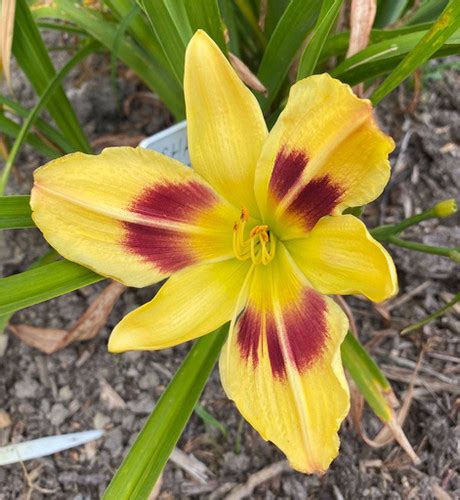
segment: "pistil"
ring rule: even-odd
[[[274,258],[276,247],[276,238],[270,231],[268,225],[258,225],[253,227],[249,233],[249,237],[245,240],[245,230],[249,215],[247,209],[243,208],[239,222],[235,223],[233,229],[233,247],[236,258],[243,261],[251,258],[253,263],[266,265]]]

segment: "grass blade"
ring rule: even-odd
[[[84,267],[72,262],[65,260],[62,260],[48,264],[14,275],[4,278],[0,278],[0,315],[4,315],[35,304],[46,301],[72,291],[105,279],[103,277]]]
[[[374,23],[375,28],[383,28],[388,25],[398,20],[407,8],[409,4],[410,0],[382,0],[378,2],[377,11]]]
[[[331,72],[332,75],[351,85],[369,80],[392,70],[405,56],[411,52],[424,37],[427,31],[416,31],[398,37],[381,41],[370,46],[344,61]],[[431,58],[458,53],[460,48],[460,32],[457,32],[446,41],[442,47],[430,56]]]
[[[184,0],[185,5],[189,19],[190,25],[193,33],[199,29],[203,29],[217,44],[223,53],[227,53],[227,48],[224,37],[223,28],[223,24],[218,5],[217,0]]]
[[[317,1],[313,0],[292,0],[284,12],[273,33],[268,43],[261,62],[257,76],[268,90],[269,94],[267,98],[259,97],[261,106],[265,113],[276,98],[281,87],[287,75],[292,62],[297,51],[313,26],[318,16],[318,8]]]
[[[60,156],[60,152],[55,148],[51,146],[48,142],[43,141],[41,137],[32,134],[28,134],[25,138],[25,142],[29,144],[37,151],[45,156],[50,159],[54,159]],[[19,133],[21,129],[20,125],[6,117],[0,110],[0,132],[11,138],[16,138]]]
[[[93,41],[78,51],[61,69],[53,78],[49,83],[36,104],[23,124],[19,133],[14,143],[4,167],[0,181],[0,195],[4,195],[10,172],[30,129],[38,115],[59,87],[62,81],[72,68],[88,55],[96,50],[98,44]]]
[[[30,196],[26,195],[19,195],[15,196],[0,196],[0,229],[14,229],[36,227],[31,217]]]
[[[311,37],[303,52],[299,65],[297,76],[297,80],[308,77],[313,74],[318,61],[329,33],[333,26],[342,6],[343,0],[324,0],[321,9],[320,13]]]
[[[343,364],[350,374],[358,389],[374,412],[386,426],[398,443],[406,452],[410,457],[414,464],[421,463],[403,431],[398,417],[393,410],[393,406],[397,401],[389,383],[385,376],[380,370],[377,365],[357,339],[350,331],[349,331],[341,348]]]
[[[425,0],[410,19],[408,20],[407,25],[414,25],[422,23],[430,22],[434,22],[445,8],[447,5],[449,0]]]
[[[155,91],[178,120],[183,119],[185,115],[182,88],[175,78],[171,78],[157,61],[151,57],[128,37],[123,37],[118,48],[118,56],[120,60],[134,71],[154,93]],[[55,4],[39,6],[33,11],[36,18],[55,18],[71,22],[83,29],[94,38],[111,51],[117,38],[117,24],[109,22],[99,13],[91,9],[84,9],[70,0],[56,0]]]
[[[75,151],[72,145],[60,131],[50,125],[44,119],[37,118],[34,124],[34,128],[62,152],[67,153]],[[21,118],[26,118],[31,111],[4,96],[0,95],[0,105],[3,105],[5,111],[9,111]],[[18,135],[15,133],[14,138]]]
[[[32,269],[48,264],[57,260],[61,257],[59,255],[54,249],[49,251],[32,264],[29,269]],[[2,335],[12,315],[17,311],[13,310],[5,314],[0,315],[0,335]],[[0,288],[1,286],[1,278],[0,280]]]
[[[19,64],[37,93],[41,95],[47,87],[49,82],[55,77],[55,70],[27,4],[26,0],[16,0],[15,32],[13,42],[13,52]],[[89,144],[63,89],[59,87],[55,91],[47,106],[49,112],[58,127],[73,146],[75,150],[80,150],[86,152],[92,152]]]
[[[240,47],[239,35],[237,26],[236,11],[235,13],[236,8],[234,4],[231,0],[219,0],[219,5],[222,18],[229,37],[228,46],[229,50],[234,54],[239,57],[241,56]]]
[[[389,422],[393,417],[393,411],[391,406],[388,401],[389,396],[393,394],[390,384],[375,362],[370,356],[358,340],[352,333],[348,332],[341,348],[343,364],[350,374],[356,385],[376,415],[385,423]]]
[[[223,424],[207,411],[205,407],[200,404],[197,404],[194,410],[195,412],[201,419],[204,423],[220,431],[225,438],[228,433],[227,427]]]
[[[139,12],[132,20],[127,30],[139,46],[154,60],[161,66],[163,73],[168,75],[168,79],[175,80],[175,76],[171,69],[162,47],[145,16],[139,4]],[[133,7],[133,2],[130,0],[106,0],[106,4],[109,6],[112,13],[118,16],[118,20],[121,24],[125,18],[129,15]]]
[[[401,335],[405,335],[424,326],[428,324],[432,321],[443,315],[445,313],[451,308],[455,306],[460,300],[460,291],[449,302],[440,308],[423,319],[405,328],[401,331]]]
[[[375,91],[370,99],[375,105],[409,76],[420,66],[426,62],[430,57],[433,54],[442,47],[445,41],[449,39],[460,26],[460,1],[456,1],[450,2],[436,22],[415,47],[401,62]]]
[[[178,2],[174,0],[139,0],[142,7],[145,12],[155,34],[162,46],[165,54],[178,81],[182,85],[184,72],[185,56],[186,47],[193,34],[184,2]]]
[[[148,498],[185,426],[204,387],[218,356],[227,334],[229,326],[225,325],[214,332],[203,337],[195,343],[176,374],[161,397],[130,450],[108,487],[103,497],[106,500],[125,500],[137,498]]]
[[[265,35],[269,39],[287,7],[290,1],[291,0],[267,0],[267,9],[263,31]]]

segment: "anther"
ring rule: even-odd
[[[253,227],[249,233],[248,239],[245,239],[245,227],[249,217],[249,213],[247,209],[243,207],[240,217],[240,222],[235,223],[233,227],[233,247],[236,258],[243,261],[250,258],[255,265],[262,263],[266,265],[272,260],[275,254],[276,242],[276,238],[271,235],[267,225],[260,225]]]

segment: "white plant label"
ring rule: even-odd
[[[148,149],[154,150],[179,161],[184,164],[190,166],[190,160],[188,150],[187,132],[186,125],[186,121],[182,121],[158,133],[144,139],[140,142],[139,146]]]

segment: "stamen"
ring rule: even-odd
[[[233,229],[233,247],[236,258],[243,261],[250,258],[256,265],[261,263],[266,265],[274,258],[276,247],[276,237],[271,234],[267,225],[260,225],[253,227],[249,233],[249,238],[245,240],[245,229],[246,223],[249,219],[249,213],[247,209],[243,207],[240,217],[240,221],[234,224]]]

